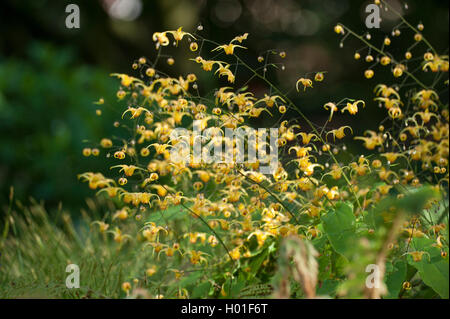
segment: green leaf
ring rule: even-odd
[[[422,211],[429,200],[434,199],[438,199],[440,196],[438,191],[429,186],[425,186],[418,189],[410,189],[407,195],[402,198],[398,200],[397,205],[399,208],[409,213],[417,213]]]
[[[265,250],[252,260],[250,264],[251,272],[252,275],[255,276],[262,264],[266,259],[269,253],[267,249],[265,249]]]
[[[356,233],[356,219],[353,213],[353,209],[350,204],[341,202],[343,203],[337,203],[335,209],[322,216],[323,227],[326,235],[335,251],[344,256],[349,258],[352,249],[357,238]]]
[[[199,281],[202,276],[203,276],[203,272],[201,271],[196,271],[198,272],[193,272],[188,276],[182,279],[179,284],[182,287],[187,287],[194,284],[198,281]]]
[[[327,279],[323,281],[323,282],[317,290],[317,292],[316,292],[318,296],[323,296],[334,297],[336,294],[337,288],[339,284],[339,281],[330,279]]]
[[[448,258],[442,258],[440,249],[431,245],[435,243],[433,239],[425,238],[413,238],[411,244],[412,251],[422,251],[426,252],[422,257],[421,261],[415,262],[410,254],[408,257],[408,263],[417,269],[423,282],[430,287],[442,297],[446,299],[449,298],[449,263]]]
[[[402,289],[402,285],[406,278],[407,272],[407,266],[406,262],[402,261],[397,261],[395,264],[389,263],[386,266],[387,271],[386,272],[385,282],[387,287],[388,293],[384,298],[391,299],[398,298],[398,295]]]
[[[204,282],[202,283],[201,283],[197,286],[194,288],[192,293],[191,298],[206,298],[208,295],[211,287],[211,283],[209,282]]]
[[[231,285],[231,296],[235,297],[236,296],[240,293],[241,290],[245,287],[247,283],[244,275],[242,274],[244,273],[240,273],[237,278],[234,279]]]
[[[318,259],[319,271],[318,276],[318,280],[321,281],[328,279],[332,273],[331,258],[326,254],[322,254]]]
[[[432,199],[436,199],[439,198],[439,193],[433,188],[427,186],[416,189],[412,188],[400,199],[391,196],[378,203],[375,208],[370,210],[365,220],[372,228],[384,227],[386,225],[386,221],[394,219],[399,211],[409,214],[416,214],[422,211],[427,203]]]
[[[238,296],[240,292],[247,284],[247,282],[243,273],[241,271],[238,276],[232,279],[229,278],[225,281],[224,288],[227,294],[227,298],[233,298]]]

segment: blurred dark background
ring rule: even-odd
[[[269,74],[275,82],[288,92],[297,78],[308,72],[327,71],[325,81],[313,90],[298,94],[295,101],[315,123],[323,123],[328,115],[322,108],[323,103],[349,97],[369,101],[368,106],[352,125],[355,130],[369,128],[386,115],[372,103],[372,88],[380,79],[365,80],[362,75],[367,65],[363,60],[354,61],[352,54],[363,45],[354,39],[347,39],[342,49],[339,45],[339,37],[332,31],[336,22],[342,22],[361,34],[366,31],[364,8],[372,1],[328,0],[74,0],[69,1],[45,0],[1,0],[0,7],[0,205],[7,204],[9,188],[13,184],[18,198],[35,197],[55,206],[60,200],[67,206],[80,207],[80,199],[92,195],[91,191],[77,180],[76,174],[86,171],[95,171],[101,164],[93,159],[81,157],[85,140],[97,141],[111,133],[113,120],[120,114],[114,95],[118,82],[108,76],[113,72],[131,73],[132,62],[142,56],[154,59],[155,51],[151,37],[154,32],[182,27],[186,31],[195,30],[201,23],[203,36],[225,44],[235,36],[248,31],[250,35],[245,44],[249,49],[240,53],[252,65],[259,66],[256,59],[260,52],[269,49],[288,52],[283,61],[286,71]],[[390,0],[391,4],[404,14],[414,26],[421,22],[425,25],[424,34],[439,52],[447,54],[449,25],[448,1],[407,1],[409,9],[405,9],[404,1]],[[371,30],[373,43],[379,43],[400,21],[388,12],[383,14],[381,30]],[[65,28],[66,6],[71,3],[79,5],[81,14],[81,29],[69,29]],[[176,59],[176,64],[167,71],[173,76],[192,72],[201,73],[198,67],[184,57]],[[406,30],[402,36],[393,40],[394,53],[401,56],[413,42],[411,32]],[[104,109],[100,119],[96,114],[93,102],[104,96],[113,112]],[[264,88],[255,84],[254,89],[259,97],[265,94]],[[417,52],[423,52],[424,47],[417,46]]]

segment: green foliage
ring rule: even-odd
[[[351,297],[361,296],[367,275],[365,268],[367,264],[374,263],[386,238],[389,228],[378,236],[362,230],[373,221],[373,212],[360,216],[354,216],[351,205],[341,201],[321,218],[322,236],[312,241],[314,248],[307,242],[302,243],[297,240],[289,240],[279,243],[269,240],[249,258],[235,262],[227,261],[222,265],[203,265],[199,268],[186,269],[180,280],[175,279],[170,269],[164,268],[167,262],[161,255],[157,273],[149,278],[146,274],[153,251],[142,247],[139,241],[129,241],[119,244],[97,231],[97,226],[91,223],[97,209],[107,204],[90,202],[91,212],[84,212],[81,222],[73,223],[67,210],[60,208],[52,219],[41,204],[33,202],[29,208],[18,202],[6,213],[0,244],[1,258],[0,297],[114,298],[127,296],[121,288],[123,282],[138,279],[133,288],[143,288],[150,292],[146,297],[162,294],[169,297],[186,295],[190,298],[226,297],[251,298],[267,297],[273,295],[280,297],[282,291],[292,297],[305,297],[305,282],[316,283],[315,294],[322,297],[335,297],[344,292]],[[409,246],[401,246],[387,255],[384,280],[387,290],[383,298],[397,298],[406,294],[419,297],[437,297],[448,298],[448,259],[441,258],[441,251],[430,237],[413,237]],[[149,216],[148,221],[159,222],[164,218],[165,222],[177,222],[181,228],[187,216],[186,211],[178,207],[153,213]],[[414,204],[421,207],[435,195],[426,189],[421,189],[401,199],[389,198],[389,207],[394,207],[396,212],[407,209],[405,203],[420,194],[421,201]],[[65,285],[65,267],[70,263],[79,264],[81,272],[81,289],[67,289]],[[137,224],[130,221],[125,229],[129,232],[136,231]],[[420,261],[414,261],[411,252],[424,252]],[[405,281],[413,282],[413,289],[407,291],[402,287]],[[219,261],[221,253],[209,252],[220,256],[214,260]],[[366,241],[370,238],[373,243],[368,246]],[[317,279],[314,279],[313,271],[317,271]],[[232,269],[228,274],[222,269]],[[132,293],[129,297],[140,297]],[[446,245],[444,251],[449,252]]]
[[[429,286],[443,298],[449,298],[449,263],[448,258],[444,260],[441,256],[441,250],[433,245],[434,241],[428,238],[413,238],[411,244],[412,251],[425,252],[420,261],[414,261],[411,255],[408,256],[408,263],[412,266],[417,269],[421,279],[423,280],[425,284]],[[448,247],[444,250],[448,253]]]
[[[128,244],[120,249],[114,242],[108,241],[97,232],[92,232],[90,228],[91,219],[85,213],[78,223],[73,222],[68,212],[62,208],[55,212],[55,218],[51,218],[43,205],[33,201],[31,207],[24,207],[19,201],[15,206],[5,217],[11,222],[11,226],[0,241],[0,298],[116,298],[124,295],[120,288],[125,277],[136,275],[144,268],[148,252],[140,251],[136,246]],[[80,269],[80,289],[68,289],[65,284],[66,278],[69,274],[65,272],[66,266],[71,263],[77,264]],[[142,258],[137,261],[134,256],[138,251]]]
[[[93,103],[100,96],[113,89],[114,83],[102,70],[77,64],[74,51],[70,49],[57,49],[52,45],[36,42],[29,44],[26,60],[15,58],[4,59],[0,54],[0,145],[0,198],[6,195],[10,186],[14,184],[16,192],[21,199],[30,196],[46,200],[50,205],[62,201],[67,205],[79,207],[79,202],[87,193],[76,180],[76,175],[94,164],[82,158],[83,141],[87,138],[98,140],[107,132],[96,125],[96,107]],[[115,101],[108,102],[110,107],[114,107]],[[112,122],[106,113],[106,120]]]
[[[356,219],[354,214],[352,205],[342,202],[338,202],[335,209],[322,216],[322,220],[324,231],[334,250],[340,254],[349,258],[351,249],[352,251],[353,244],[356,240]]]
[[[274,174],[275,183],[257,176],[240,174],[263,187],[267,196],[259,188],[240,193],[252,184],[234,183],[238,172],[226,173],[233,181],[214,181],[205,187],[193,178],[179,179],[183,172],[191,172],[185,167],[176,171],[166,168],[148,169],[148,158],[139,163],[139,177],[158,170],[161,185],[148,184],[127,173],[131,183],[117,191],[117,174],[107,180],[110,202],[100,196],[101,206],[88,202],[91,210],[73,223],[69,212],[60,208],[51,215],[37,202],[26,208],[19,202],[10,206],[1,222],[0,297],[137,298],[239,298],[258,297],[305,298],[325,297],[448,298],[448,199],[438,198],[436,188],[448,183],[448,154],[445,150],[445,132],[445,126],[435,126],[442,158],[430,158],[437,148],[434,142],[412,163],[407,155],[427,141],[418,134],[408,149],[393,139],[392,128],[381,127],[369,137],[358,137],[381,152],[392,150],[399,153],[384,153],[388,164],[376,163],[369,155],[342,167],[343,176],[323,172],[319,182],[316,165],[326,172],[323,150],[312,156],[317,164],[300,165],[307,177],[281,170]],[[136,151],[136,134],[152,134],[138,117],[138,96],[156,80],[143,77],[139,79],[120,74],[122,86],[117,97],[132,93],[125,113],[132,113],[132,125],[114,125],[134,133],[122,140],[97,128],[94,120],[95,108],[112,107],[109,101],[100,107],[91,103],[104,93],[112,91],[111,81],[99,70],[76,66],[71,51],[58,51],[48,45],[32,44],[27,63],[13,59],[0,62],[0,141],[4,146],[0,152],[0,174],[8,184],[0,184],[2,193],[13,183],[21,196],[25,193],[41,198],[63,200],[66,204],[83,198],[75,177],[78,172],[104,170],[111,154],[106,149],[103,164],[84,166],[80,155],[84,140],[91,147],[98,147],[98,140],[106,135],[118,142],[111,149],[137,160]],[[337,165],[346,156],[355,159],[357,153],[336,156],[340,150],[325,144],[330,133],[339,140],[338,130],[326,131],[327,121],[321,129],[310,123],[317,139],[311,146],[327,149]],[[65,266],[71,263],[80,264],[82,288],[73,291],[65,287]],[[237,67],[242,66],[269,85],[270,94],[275,93],[290,106],[298,107],[266,79],[266,60],[263,76],[236,55]],[[155,112],[144,120],[149,127],[163,113],[174,121],[179,114],[151,99],[149,103]],[[367,287],[367,265],[377,265],[380,269],[384,285],[374,288]],[[174,84],[177,80],[164,77],[173,93],[161,99],[168,104],[185,95]],[[405,113],[420,131],[427,131],[424,119],[430,113]],[[166,183],[179,193],[161,195],[154,201],[147,198],[157,185],[162,193]],[[232,64],[216,61],[217,67],[234,83],[234,74],[228,69]],[[349,33],[368,44],[369,51],[376,48],[351,30],[338,25],[339,34]],[[432,187],[421,187],[421,183],[431,183],[436,174],[447,174]],[[195,102],[186,114],[205,115]],[[440,164],[431,170],[419,165],[419,161]],[[156,66],[145,59],[133,69]],[[350,111],[351,103],[342,108],[343,99],[334,112]],[[209,171],[205,183],[224,173]],[[443,119],[447,113],[433,113],[433,121]],[[296,134],[292,125],[289,141],[307,132]],[[395,155],[402,157],[403,167],[390,158]],[[94,179],[90,176],[90,188],[101,188]],[[231,204],[231,210],[220,210],[221,204]],[[371,183],[379,173],[382,182]],[[198,98],[215,99],[212,93]],[[254,105],[251,98],[242,104]],[[415,88],[405,95],[410,99]],[[402,88],[392,89],[396,96]],[[405,67],[405,76],[413,77]],[[336,181],[344,177],[346,185]],[[433,101],[437,110],[443,106]],[[235,93],[247,91],[244,86]],[[303,79],[310,86],[313,80]],[[212,101],[205,108],[219,103]],[[12,130],[20,132],[11,137]],[[405,128],[412,122],[406,119]],[[194,231],[194,242],[189,238]],[[418,116],[423,122],[419,128]]]
[[[394,263],[388,262],[386,264],[386,275],[385,282],[387,287],[388,293],[386,298],[391,299],[398,298],[399,292],[401,291],[403,282],[406,280],[407,270],[407,264],[404,260],[400,260]]]

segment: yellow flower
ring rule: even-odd
[[[219,50],[224,50],[225,54],[228,55],[233,55],[234,53],[234,49],[237,48],[241,48],[246,49],[248,48],[238,45],[236,45],[231,43],[226,45],[221,45],[212,50],[212,52]]]
[[[410,290],[411,288],[411,283],[407,281],[405,281],[404,283],[403,281],[402,288],[405,290]]]
[[[410,254],[412,257],[414,262],[420,262],[422,260],[423,256],[426,252],[424,251],[415,251],[407,253]]]
[[[127,293],[131,290],[131,284],[129,282],[125,282],[123,283],[122,284],[122,290]]]
[[[430,112],[429,109],[427,109],[423,112],[418,112],[414,113],[413,117],[419,116],[421,118],[422,122],[426,124],[426,123],[430,122],[431,118],[433,117],[439,120],[438,116],[434,113]]]
[[[380,61],[381,65],[385,66],[391,63],[391,58],[387,56],[383,56]]]
[[[432,72],[436,72],[440,71],[444,72],[448,72],[449,68],[448,56],[436,56],[432,58],[429,56],[427,57],[432,59],[428,60],[424,59],[426,60],[423,66],[423,70],[425,70],[430,69]]]
[[[389,192],[389,190],[394,186],[390,185],[382,185],[378,186],[378,188],[381,194],[383,195],[387,195]]]
[[[150,77],[153,77],[154,76],[156,72],[155,69],[151,68],[147,68],[146,71],[146,75]]]
[[[251,237],[255,236],[257,240],[259,248],[260,246],[261,248],[264,244],[267,238],[270,236],[274,237],[274,235],[272,233],[266,232],[263,231],[258,229],[250,234],[247,239],[249,240]]]
[[[290,148],[289,147],[288,153],[291,153],[291,150],[295,150],[296,152],[296,156],[299,158],[303,157],[308,156],[309,152],[313,149],[310,147],[306,147],[294,146]]]
[[[111,233],[114,235],[114,241],[118,243],[122,243],[125,239],[132,238],[128,235],[123,235],[121,231],[117,226],[115,229],[116,230],[110,231],[108,232]]]
[[[225,65],[225,66],[220,63],[219,62],[219,67],[214,74],[219,73],[219,77],[224,76],[226,76],[229,83],[234,83],[235,79],[235,77],[231,70],[229,70],[230,65],[229,64]]]
[[[211,177],[209,172],[202,170],[198,170],[194,173],[197,174],[202,181],[202,182],[206,183],[210,180],[210,176]]]
[[[165,46],[169,45],[170,42],[166,34],[166,32],[155,32],[152,37],[153,41],[157,42],[158,45]]]
[[[334,200],[339,198],[339,195],[338,186],[333,186],[331,189],[326,192],[326,195],[329,200]]]
[[[414,36],[414,40],[417,42],[421,41],[423,38],[422,34],[420,33],[416,33]]]
[[[137,82],[141,83],[142,81],[136,78],[129,76],[125,74],[112,73],[111,76],[115,76],[119,78],[121,81],[121,85],[126,86],[124,87],[129,87],[133,82]]]
[[[403,69],[405,69],[400,66],[396,66],[393,71],[394,78],[395,77],[399,77],[403,75]]]
[[[204,71],[211,71],[214,65],[214,64],[219,63],[219,61],[205,60],[201,57],[200,56],[194,59],[190,59],[198,63],[202,64],[202,67]]]
[[[113,216],[113,220],[117,218],[121,220],[124,220],[128,218],[128,212],[127,208],[123,208],[123,209],[117,211]]]
[[[187,253],[191,256],[190,258],[190,262],[194,265],[201,263],[207,263],[207,259],[202,256],[207,254],[205,252],[192,250],[191,251]]]
[[[367,79],[371,79],[374,75],[374,71],[370,69],[366,70],[364,74]]]
[[[124,165],[120,165],[112,166],[111,169],[118,167],[122,168],[118,171],[121,172],[123,171],[125,174],[125,175],[129,177],[133,175],[136,169],[140,170],[144,170],[136,166],[132,165],[128,165],[122,164]]]
[[[185,32],[182,31],[182,27],[180,27],[175,31],[167,31],[167,33],[169,33],[173,35],[175,40],[177,43],[177,45],[179,40],[180,42],[183,38],[183,37],[187,35],[188,36],[194,39],[196,39],[192,34]]]
[[[392,95],[394,95],[398,101],[399,99],[400,101],[400,97],[397,91],[393,88],[387,86],[383,84],[380,84],[375,87],[374,91],[378,97],[380,95],[385,98],[389,98]]]
[[[312,87],[310,88],[314,87],[312,85],[312,81],[309,79],[304,78],[300,78],[296,83],[296,88],[298,92],[299,90],[298,86],[300,82],[303,86],[304,88],[304,92],[305,91],[307,87]]]
[[[341,178],[342,176],[342,169],[337,164],[333,164],[332,167],[332,169],[329,174],[333,177],[333,179],[337,180]]]
[[[309,165],[302,169],[302,170],[306,176],[309,176],[313,175],[314,171],[315,168],[318,167],[322,169],[323,169],[323,166],[319,164],[312,164],[310,163]]]
[[[236,41],[240,43],[241,43],[245,40],[247,39],[249,34],[247,33],[242,34],[244,35],[237,36],[229,43],[231,43],[235,41]]]
[[[352,103],[347,103],[346,107],[342,108],[341,111],[343,113],[347,110],[351,115],[355,115],[358,111],[358,105],[361,104],[362,104],[363,107],[365,107],[365,102],[361,100],[359,100]]]
[[[302,138],[302,143],[305,144],[309,144],[311,140],[311,139],[318,140],[318,138],[316,134],[312,133],[307,133],[302,132],[298,133]]]
[[[315,81],[319,82],[323,81],[324,77],[324,76],[323,72],[318,72],[317,74],[316,72],[315,79],[314,77]]]
[[[99,225],[99,229],[100,233],[105,233],[109,227],[109,225],[102,221],[95,221],[91,224],[97,224]]]
[[[325,110],[330,110],[330,114],[329,121],[331,121],[334,113],[335,112],[338,110],[337,106],[333,103],[331,102],[329,102],[324,105]]]
[[[214,247],[217,246],[219,242],[218,242],[217,238],[213,235],[210,235],[208,238],[208,243],[212,246],[210,247]]]
[[[439,99],[439,96],[437,94],[434,90],[421,90],[413,96],[412,101],[418,103],[419,107],[423,108],[421,109],[426,109],[430,107],[434,108],[438,106],[437,105],[436,101],[440,100]]]
[[[174,191],[173,188],[170,187],[166,185],[153,185],[150,187],[156,189],[157,193],[160,197],[165,197],[167,195],[168,191]]]
[[[388,113],[390,117],[394,119],[401,118],[402,118],[402,112],[400,108],[398,107],[393,107],[389,109]]]
[[[364,146],[369,150],[373,150],[375,147],[383,144],[383,140],[382,136],[373,131],[366,131],[365,134],[369,134],[371,136],[369,137],[356,137],[353,139],[358,140],[363,140],[364,142]]]
[[[340,34],[344,34],[344,28],[340,25],[336,25],[334,28],[335,33]]]
[[[133,108],[135,107],[129,107],[122,115],[122,119],[124,116],[124,115],[130,112],[131,114],[131,119],[134,119],[138,117],[144,113],[149,114],[150,114],[150,111],[143,107]]]
[[[157,154],[160,155],[164,153],[168,147],[172,147],[170,146],[172,145],[166,144],[152,143],[154,144],[150,144],[150,146],[153,146]]]
[[[190,49],[193,53],[194,52],[198,50],[198,44],[196,42],[192,42],[190,45]]]
[[[91,155],[91,149],[89,148],[84,148],[82,151],[83,156],[87,157]]]
[[[380,155],[383,156],[390,162],[388,163],[394,163],[397,159],[399,156],[403,156],[402,154],[398,153],[397,153],[390,152],[386,153]]]
[[[147,268],[146,273],[147,276],[149,277],[153,276],[156,272],[157,270],[156,266],[151,266],[153,267]]]
[[[336,138],[341,139],[345,137],[345,129],[348,128],[349,128],[353,135],[353,133],[352,128],[349,126],[343,126],[338,129],[335,129],[328,132],[327,135],[328,137],[328,134],[332,134],[335,140]]]
[[[233,260],[239,260],[241,256],[240,247],[238,247],[234,248],[234,249],[230,251],[230,255]]]
[[[182,40],[185,35],[189,36],[194,39],[196,38],[191,34],[186,32],[182,32],[182,26],[175,31],[155,32],[152,37],[153,41],[157,42],[157,45],[163,46],[167,46],[170,42],[168,36],[167,38],[167,33],[172,34],[176,42],[176,45],[178,45],[178,42]]]
[[[276,100],[280,100],[285,103],[286,102],[283,98],[278,95],[268,96],[270,95],[265,94],[265,97],[262,99],[257,101],[255,104],[257,104],[261,102],[265,102],[265,103],[268,107],[272,107],[276,104],[277,104]]]
[[[114,184],[115,184],[114,180],[106,178],[100,173],[96,173],[89,172],[78,175],[78,178],[83,180],[89,182],[89,187],[92,189],[102,188],[109,187]]]

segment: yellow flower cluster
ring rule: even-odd
[[[193,74],[176,78],[160,73],[153,64],[147,64],[147,59],[143,58],[136,63],[143,72],[141,79],[124,74],[112,74],[121,80],[117,95],[120,100],[127,97],[127,106],[122,115],[121,124],[126,127],[128,136],[101,139],[98,145],[108,157],[110,153],[117,164],[110,167],[115,174],[110,179],[99,173],[84,173],[79,176],[93,189],[99,189],[115,200],[121,206],[109,222],[117,227],[111,232],[116,242],[121,243],[126,239],[142,241],[145,247],[153,249],[156,258],[173,258],[173,268],[184,269],[185,263],[193,265],[218,264],[239,261],[243,263],[267,243],[289,235],[309,240],[320,237],[322,233],[316,226],[322,216],[339,201],[350,201],[355,205],[355,215],[361,214],[387,196],[405,192],[401,187],[416,187],[432,179],[437,188],[448,183],[449,114],[440,101],[437,91],[432,87],[423,88],[412,95],[404,95],[398,86],[381,84],[375,87],[375,101],[386,108],[388,116],[394,123],[390,129],[381,124],[377,130],[368,130],[354,139],[363,141],[366,149],[377,153],[358,156],[350,162],[337,157],[347,149],[343,141],[353,130],[351,124],[328,130],[317,130],[313,125],[305,130],[293,121],[279,120],[277,143],[279,148],[275,171],[270,176],[259,172],[261,161],[238,163],[222,160],[209,164],[192,161],[176,162],[171,160],[170,151],[180,142],[171,138],[171,133],[178,127],[191,129],[194,120],[200,121],[202,130],[209,128],[215,131],[205,142],[215,143],[215,136],[222,135],[224,128],[238,129],[250,126],[249,120],[267,114],[273,116],[270,110],[275,106],[281,118],[290,109],[294,115],[296,107],[289,97],[270,86],[264,96],[258,97],[245,86],[219,86],[212,97],[198,95],[197,75]],[[185,37],[197,41],[194,50],[191,42],[187,51],[198,55],[190,60],[200,65],[203,71],[212,72],[220,78],[225,77],[228,85],[236,84],[236,75],[230,66],[237,60],[240,67],[250,67],[240,59],[235,50],[249,35],[245,34],[235,38],[227,44],[219,45],[196,34],[184,33],[181,28],[175,31],[156,32],[153,36],[158,51],[170,44],[169,34],[173,38],[177,47]],[[346,99],[338,103],[330,102],[323,106],[330,114],[327,123],[333,121],[333,115],[347,111],[351,116],[359,116],[366,102],[362,100]],[[434,55],[427,57],[422,70],[448,72],[448,58]],[[132,216],[141,219],[144,224],[138,234],[123,234],[121,228]],[[408,69],[383,54],[380,60],[383,66],[394,62],[393,74],[395,79]],[[188,220],[181,226],[167,221],[169,211],[174,210]],[[297,92],[301,83],[304,90],[314,87],[311,79],[301,77],[296,84]],[[233,62],[206,59],[210,52],[218,53],[225,59],[233,57]],[[347,34],[348,30],[341,24],[334,29],[337,34]],[[109,225],[108,221],[99,221],[100,231],[105,232]],[[158,221],[146,222],[153,214],[162,214]],[[314,78],[316,82],[324,81],[323,72],[318,72]],[[187,136],[189,146],[194,147],[195,136]],[[421,253],[409,252],[415,260],[421,257]],[[367,69],[365,76],[372,79],[374,72]],[[179,279],[183,274],[182,270],[174,270]],[[369,176],[377,183],[364,183]],[[411,236],[416,236],[421,227],[416,227]],[[148,274],[153,275],[157,270],[149,267]],[[224,140],[232,145],[236,145],[236,140]],[[123,289],[128,292],[131,288],[126,284]],[[433,228],[438,236],[441,229]],[[333,143],[326,138],[333,135]],[[199,52],[197,42],[202,44]],[[215,46],[208,50],[208,44]]]

